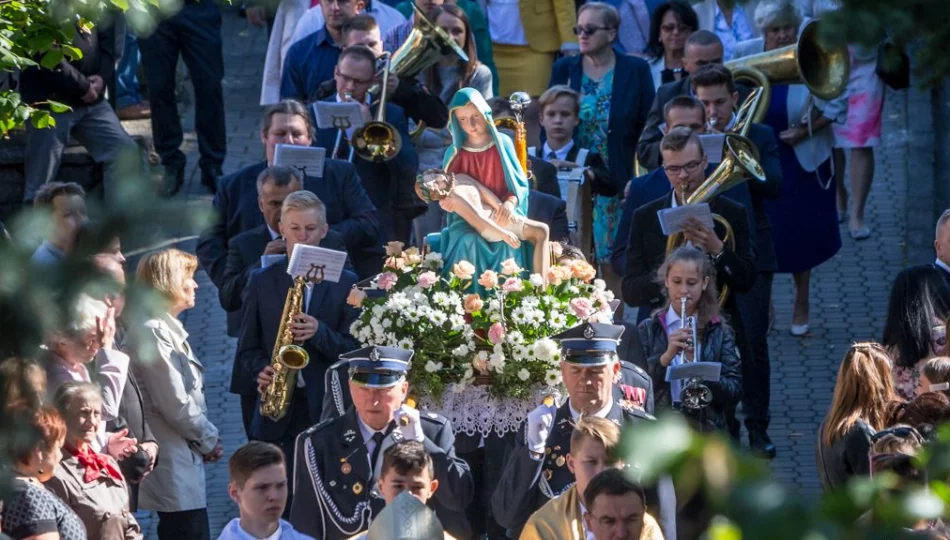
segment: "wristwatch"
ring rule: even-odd
[[[725,250],[724,246],[718,253],[714,255],[710,255],[711,260],[714,264],[718,264]]]

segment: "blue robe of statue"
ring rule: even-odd
[[[444,262],[443,273],[448,274],[456,263],[465,260],[473,264],[476,269],[475,280],[486,269],[500,271],[502,262],[511,258],[523,268],[530,268],[532,260],[531,245],[524,241],[519,249],[513,249],[504,242],[488,242],[462,218],[452,212],[446,215],[446,226],[439,235],[438,246],[432,246],[441,253]],[[453,138],[453,144],[449,146],[444,157],[443,169],[448,170],[452,161],[465,144],[466,136],[453,113],[456,109],[473,103],[483,114],[501,160],[508,189],[517,197],[518,203],[514,213],[524,218],[527,214],[529,187],[528,180],[518,161],[513,143],[509,137],[497,131],[494,124],[490,107],[479,92],[471,88],[462,88],[455,94],[449,108],[450,116],[449,128]],[[480,290],[476,282],[475,289]]]

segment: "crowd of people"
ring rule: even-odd
[[[261,161],[226,175],[221,15],[213,0],[193,0],[146,37],[78,31],[83,60],[23,70],[17,83],[26,101],[62,100],[73,109],[54,113],[55,129],[28,127],[25,201],[54,224],[30,263],[43,268],[79,255],[111,284],[107,292],[79,294],[68,326],[49,332],[34,358],[10,358],[0,365],[6,411],[31,436],[8,446],[14,487],[3,499],[2,530],[14,539],[142,538],[134,511],[155,511],[159,539],[331,539],[393,537],[410,515],[428,538],[697,538],[712,518],[702,496],[682,497],[670,477],[642,485],[617,451],[621,428],[653,421],[654,411],[678,410],[699,430],[721,432],[739,444],[743,418],[750,452],[770,460],[777,452],[770,438],[770,333],[774,318],[772,287],[775,274],[792,274],[795,288],[791,335],[808,335],[811,273],[841,249],[840,222],[857,242],[873,235],[864,214],[881,134],[884,87],[871,49],[849,46],[850,76],[833,99],[822,99],[806,84],[773,84],[759,115],[736,115],[754,89],[724,62],[796,45],[805,29],[835,3],[792,0],[725,1],[409,0],[400,3],[356,0],[282,0],[277,8],[246,5],[247,20],[270,31],[261,96]],[[524,210],[516,241],[558,243],[561,260],[588,260],[606,287],[624,301],[613,324],[586,323],[557,335],[566,400],[533,409],[519,430],[499,437],[455,432],[447,418],[407,403],[411,348],[362,347],[350,330],[360,311],[346,298],[381,273],[387,243],[423,246],[465,201],[424,197],[416,182],[459,164],[485,173],[477,179],[497,195],[487,219],[503,225]],[[923,482],[911,459],[950,411],[950,359],[946,339],[950,302],[950,210],[936,223],[936,263],[904,270],[895,280],[881,343],[855,343],[842,360],[829,413],[815,435],[821,485],[835,489],[853,477],[890,469],[911,482]],[[193,82],[201,183],[213,194],[217,220],[200,236],[195,255],[174,248],[156,249],[137,259],[130,280],[154,293],[158,307],[146,321],[123,317],[127,264],[118,239],[90,254],[85,190],[77,184],[53,181],[68,136],[76,136],[105,168],[106,203],[117,189],[120,153],[134,146],[107,100],[107,40],[126,44],[118,76],[122,117],[151,115],[154,145],[164,171],[162,193],[172,197],[186,181],[174,72],[180,55]],[[247,445],[225,449],[207,410],[202,360],[195,355],[179,315],[195,306],[198,270],[208,273],[237,344],[228,390],[239,399]],[[402,144],[385,160],[374,160],[349,141],[354,129],[320,125],[316,103],[355,102],[366,121],[381,113]],[[299,244],[347,253],[340,279],[307,285],[299,312],[285,322],[289,256]],[[391,75],[383,86],[380,59],[400,49],[427,18],[455,47],[413,78]],[[295,343],[310,355],[282,418],[261,414],[261,401],[278,374],[271,364],[285,324]],[[481,157],[499,141],[520,140],[526,127],[530,191],[513,193]],[[204,468],[228,452],[229,492],[241,514],[220,532],[209,529]],[[709,196],[705,180],[738,155],[755,156],[750,179]],[[278,145],[325,148],[320,175],[278,161]],[[695,202],[702,196],[716,222],[692,215],[679,224],[679,243],[668,242],[666,212]],[[693,360],[717,366],[715,379],[699,383],[670,377]],[[134,88],[138,44],[147,77],[148,102]],[[532,97],[527,115],[508,96],[516,91]],[[535,267],[546,268],[549,250],[538,248]]]

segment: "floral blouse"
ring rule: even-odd
[[[910,367],[892,366],[892,374],[896,390],[902,399],[909,401],[913,399],[916,395],[920,382],[921,373],[919,368],[922,363],[918,363],[917,365]]]

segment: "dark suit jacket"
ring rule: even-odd
[[[275,264],[251,274],[243,300],[241,329],[229,391],[242,395],[257,395],[256,376],[270,362],[288,290],[292,285],[292,278],[287,273],[287,264]],[[324,373],[338,359],[339,355],[357,349],[359,344],[349,333],[350,324],[358,317],[358,311],[346,303],[346,299],[357,278],[355,274],[344,270],[339,283],[323,282],[314,286],[307,313],[319,320],[317,333],[302,345],[310,355],[310,362],[300,372],[306,385],[305,390],[312,423],[319,422],[324,389]],[[281,439],[285,434],[291,414],[276,423],[259,415],[259,407],[255,407],[250,431],[252,436],[260,440],[273,441]]]
[[[664,195],[669,195],[671,187],[665,172],[662,168],[657,168],[642,176],[632,179],[630,193],[624,203],[623,212],[620,220],[615,239],[615,246],[611,261],[612,266],[619,275],[623,275],[626,264],[626,250],[634,211],[646,204]],[[749,182],[744,182],[726,191],[722,195],[740,204],[745,207],[748,219],[748,230],[757,230],[752,195],[749,188]],[[704,173],[707,178],[715,169],[717,164],[710,164]],[[757,266],[760,254],[757,240],[754,246]],[[773,254],[771,239],[770,234],[766,246]]]
[[[314,192],[326,206],[327,221],[331,229],[343,235],[348,251],[354,259],[354,265],[359,269],[361,258],[365,258],[367,263],[375,261],[379,257],[374,254],[372,261],[362,256],[364,248],[378,245],[378,223],[375,209],[363,188],[352,164],[335,160],[326,160],[323,177],[319,178],[308,176],[304,179],[304,189]],[[264,218],[259,209],[256,183],[257,177],[266,167],[266,161],[246,167],[219,179],[213,205],[218,215],[217,222],[198,240],[197,255],[202,267],[208,274],[214,284],[220,289],[223,284],[229,240],[242,232],[264,224]]]
[[[344,516],[360,515],[355,509],[361,504],[367,506],[366,519],[361,530],[367,529],[369,520],[378,515],[384,506],[384,501],[378,494],[376,478],[380,470],[385,449],[402,440],[400,429],[394,428],[381,442],[376,463],[372,465],[360,429],[358,414],[354,407],[349,407],[344,415],[322,422],[301,434],[295,445],[295,466],[293,485],[297,487],[290,511],[290,518],[298,532],[324,540],[344,540],[352,535],[341,533],[333,521],[339,519],[326,515],[335,509]],[[474,483],[468,464],[456,455],[452,426],[448,420],[434,413],[421,413],[420,420],[424,436],[423,445],[432,459],[434,476],[439,482],[439,488],[427,504],[435,511],[446,531],[458,538],[470,538],[471,530],[463,513],[474,497]],[[349,464],[345,469],[340,463]]]
[[[227,312],[227,334],[232,337],[239,337],[241,318],[242,295],[248,282],[249,275],[252,271],[260,268],[262,256],[267,245],[272,239],[266,224],[244,232],[231,239],[229,243],[224,275],[222,284],[218,290],[220,304]],[[346,252],[346,247],[342,234],[329,229],[325,238],[321,242],[319,247]],[[355,273],[350,257],[346,258],[345,268]]]
[[[418,167],[418,157],[409,136],[407,122],[404,111],[398,106],[386,103],[386,122],[394,125],[402,140],[402,146],[396,157],[389,161],[378,163],[370,162],[354,155],[353,163],[366,192],[378,212],[380,237],[378,242],[365,252],[374,253],[379,257],[376,271],[382,266],[382,245],[389,241],[397,239],[393,237],[394,211],[409,211],[416,207],[415,201],[419,201],[413,190]],[[331,128],[318,129],[315,145],[332,150],[339,130]],[[378,104],[370,108],[375,118]],[[323,101],[334,101],[336,97],[331,97]],[[409,239],[398,239],[406,242]]]
[[[682,95],[693,95],[688,77],[679,80],[661,85],[656,91],[655,98],[645,126],[636,147],[637,158],[640,166],[648,170],[656,169],[661,165],[662,159],[659,148],[663,135],[659,126],[665,122],[663,114],[664,106],[673,98]],[[752,89],[742,84],[736,84],[739,95],[739,102],[741,105]]]
[[[671,206],[671,192],[639,208],[634,212],[628,237],[625,269],[622,282],[623,299],[627,304],[635,306],[648,306],[651,311],[661,306],[664,297],[660,287],[656,282],[656,271],[665,259],[667,238],[661,230],[657,212]],[[710,204],[711,211],[722,216],[732,225],[736,243],[735,251],[726,246],[717,266],[717,286],[728,285],[733,292],[740,293],[750,290],[756,277],[754,249],[750,241],[748,219],[745,209],[740,204],[717,196]],[[721,237],[724,233],[717,224],[717,232]],[[734,295],[730,295],[729,303],[734,303]]]
[[[566,202],[559,198],[536,190],[530,190],[529,195],[527,218],[547,224],[549,228],[549,240],[554,241],[568,240],[569,229],[566,211]]]
[[[528,157],[531,170],[534,176],[534,184],[533,189],[541,192],[547,194],[560,198],[561,194],[560,186],[557,179],[557,170],[555,166],[542,159],[537,158],[529,155]]]
[[[633,154],[645,125],[655,93],[653,80],[649,64],[643,59],[627,55],[616,55],[608,129],[608,168],[613,182],[619,192],[623,190],[627,182],[633,175]],[[558,84],[566,84],[579,92],[583,75],[581,55],[561,58],[554,64],[549,87]]]

